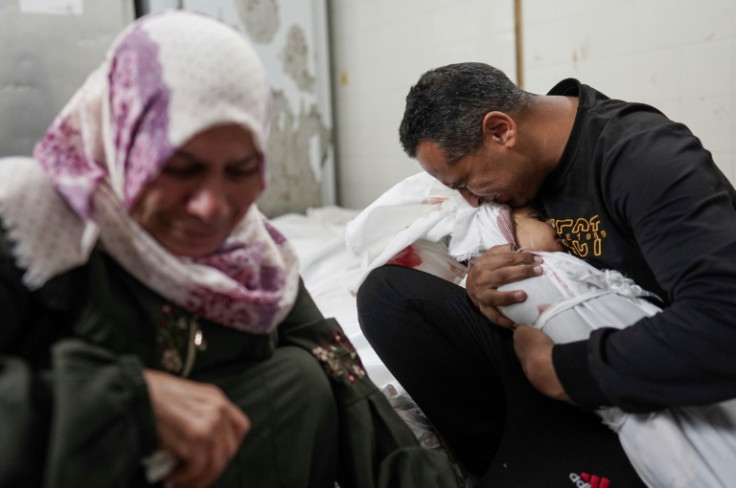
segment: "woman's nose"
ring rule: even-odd
[[[187,207],[188,212],[206,222],[211,222],[219,220],[228,214],[228,205],[227,196],[224,188],[219,184],[215,182],[207,182],[199,187],[191,196],[188,202]]]

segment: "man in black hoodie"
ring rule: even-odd
[[[610,404],[628,411],[647,412],[677,405],[701,405],[736,397],[736,325],[736,192],[695,135],[651,106],[612,99],[572,78],[561,81],[545,96],[522,91],[499,70],[477,62],[444,66],[424,74],[409,93],[399,136],[406,152],[439,181],[459,191],[472,206],[491,201],[518,206],[532,202],[551,217],[568,250],[599,268],[615,268],[660,297],[665,311],[622,330],[601,328],[584,341],[555,346],[541,331],[511,323],[496,307],[525,300],[524,291],[500,293],[496,288],[541,273],[536,256],[502,247],[490,249],[470,270],[466,293],[416,271],[394,267],[379,268],[364,284],[358,294],[360,324],[376,351],[433,422],[465,467],[495,486],[526,486],[518,483],[541,483],[551,487],[569,471],[564,487],[584,472],[609,477],[612,487],[636,483],[619,446],[588,412]],[[471,393],[468,401],[459,406],[458,391]]]

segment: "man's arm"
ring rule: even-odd
[[[576,403],[591,408],[602,405],[616,405],[630,411],[649,411],[668,406],[710,403],[736,397],[736,362],[732,360],[736,345],[736,227],[733,189],[695,137],[682,126],[668,126],[665,131],[652,131],[632,139],[617,149],[618,159],[610,164],[601,183],[606,193],[608,209],[617,220],[616,224],[634,240],[670,304],[662,313],[643,319],[623,330],[602,329],[594,331],[588,341],[555,346],[553,357],[556,372],[564,388]]]
[[[548,336],[541,331],[528,326],[520,326],[515,329],[513,336],[515,351],[525,374],[535,388],[547,396],[562,401],[573,403],[565,391],[557,376],[552,359],[554,343]]]

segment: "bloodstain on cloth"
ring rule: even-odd
[[[415,251],[412,245],[409,245],[389,260],[386,264],[391,264],[398,265],[411,268],[415,268],[419,266],[422,262],[421,258]]]

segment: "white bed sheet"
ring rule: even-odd
[[[270,220],[274,226],[285,235],[295,248],[299,259],[300,273],[308,290],[322,313],[327,317],[334,317],[341,325],[360,356],[368,375],[379,388],[384,388],[390,383],[399,385],[372,348],[361,331],[358,321],[355,296],[350,292],[350,286],[356,282],[362,273],[360,259],[347,246],[345,240],[346,223],[358,215],[359,211],[333,206],[308,209],[306,214],[286,214]]]

